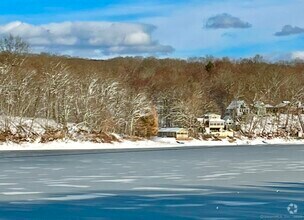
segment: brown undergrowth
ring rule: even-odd
[[[22,134],[18,133],[14,133],[8,130],[0,131],[0,143],[11,142],[19,144],[24,143],[31,143],[35,142],[42,143],[47,143],[60,140],[65,141],[71,140],[74,141],[86,141],[96,143],[104,143],[121,142],[115,135],[102,132],[95,132],[79,131],[72,134],[62,130],[56,129],[47,129],[44,133],[40,134],[32,133]]]

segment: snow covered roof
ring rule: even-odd
[[[227,108],[228,110],[232,110],[238,108],[240,108],[242,106],[246,106],[246,104],[244,100],[233,100],[229,105]]]
[[[268,108],[273,108],[273,106],[269,104],[266,104],[265,107]]]
[[[212,113],[208,113],[203,116],[221,116],[218,114]]]
[[[224,119],[226,122],[229,121],[233,121],[232,117],[228,115],[224,117]]]
[[[212,119],[208,121],[211,122],[216,122],[214,123],[218,122],[221,122],[222,123],[226,121],[222,119]]]
[[[264,107],[265,107],[265,106],[264,102],[260,101],[255,101],[257,102],[254,102],[253,106],[257,108]]]
[[[160,128],[158,132],[177,132],[184,131],[187,129],[181,128]]]
[[[207,120],[217,120],[221,119],[221,115],[213,113],[208,113],[204,115],[202,116],[204,117],[198,118],[197,117],[197,121],[202,122],[206,121]]]
[[[290,104],[287,102],[283,102],[275,106],[278,108],[282,108],[287,106]]]

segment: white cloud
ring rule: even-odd
[[[286,61],[303,60],[304,62],[304,51],[294,51],[290,52],[275,52],[267,54],[266,53],[263,57],[267,60],[275,62],[278,61]]]
[[[165,16],[160,16],[156,18],[144,18],[139,21],[152,24],[158,27],[154,34],[161,42],[171,44],[176,50],[176,57],[203,56],[207,55],[222,56],[232,56],[234,53],[236,57],[252,56],[256,54],[267,54],[275,52],[287,53],[295,48],[289,48],[286,42],[281,43],[282,38],[274,36],[274,32],[281,28],[284,23],[291,23],[300,27],[304,27],[304,12],[303,14],[304,1],[300,0],[295,0],[292,4],[287,0],[278,1],[274,0],[264,1],[266,0],[245,0],[241,1],[233,0],[225,1],[210,1],[208,4],[201,1],[194,5],[187,5],[182,7],[178,7]],[[206,24],[209,18],[223,12],[223,11],[245,21],[250,23],[253,27],[244,29],[220,29],[222,28],[214,29],[202,28],[203,24]],[[223,34],[229,32],[230,37],[223,37]],[[294,16],[290,16],[291,10]],[[186,11],[188,16],[184,15]]]
[[[173,47],[163,45],[152,39],[151,33],[155,30],[155,26],[144,24],[128,23],[96,22],[71,22],[53,23],[41,25],[33,25],[17,21],[2,25],[0,25],[0,35],[12,34],[21,37],[30,43],[34,50],[37,48],[44,48],[46,51],[60,53],[64,53],[64,51],[69,51],[69,54],[73,54],[79,56],[95,56],[97,51],[104,55],[109,55],[148,54],[166,54],[173,51]]]
[[[291,53],[291,58],[294,59],[299,59],[304,60],[304,51],[296,51]]]
[[[178,1],[165,4],[160,1],[153,1],[149,0],[132,3],[125,1],[118,4],[111,4],[107,7],[90,10],[85,10],[65,12],[64,10],[49,14],[38,14],[22,16],[8,15],[0,16],[0,24],[8,21],[21,20],[30,23],[46,23],[70,20],[75,21],[81,20],[86,21],[119,21],[145,23],[157,26],[155,31],[152,26],[141,25],[140,29],[149,28],[138,32],[131,31],[135,35],[129,34],[124,39],[113,37],[105,31],[100,35],[103,37],[90,37],[90,41],[80,42],[78,36],[87,35],[86,31],[77,31],[76,46],[68,46],[67,43],[74,44],[73,40],[66,37],[71,32],[69,22],[52,24],[47,24],[53,33],[65,38],[51,43],[48,37],[36,37],[31,38],[39,47],[39,51],[48,49],[57,52],[68,51],[76,56],[90,56],[93,52],[93,57],[97,56],[110,57],[120,55],[126,51],[139,53],[151,51],[151,54],[164,52],[163,57],[167,57],[164,51],[172,51],[171,47],[162,45],[170,45],[175,48],[175,52],[169,55],[175,57],[202,56],[206,55],[223,56],[251,56],[257,53],[264,54],[280,53],[290,55],[292,50],[303,50],[300,37],[295,34],[293,39],[277,37],[273,33],[282,30],[282,25],[291,24],[297,27],[304,28],[304,0],[296,0],[291,1],[285,0],[254,0],[227,0],[223,1],[205,0]],[[252,28],[240,29],[233,28],[227,29],[220,28],[214,29],[202,28],[203,24],[207,23],[208,19],[224,12],[251,24]],[[55,46],[59,43],[67,46]],[[124,30],[114,30],[122,33]],[[112,33],[115,28],[111,28]]]

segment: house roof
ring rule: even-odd
[[[283,108],[289,105],[289,103],[285,102],[283,102],[279,104],[274,107],[280,108]]]
[[[228,110],[232,110],[238,108],[239,108],[243,105],[246,106],[246,104],[244,100],[233,100],[229,105],[227,108]]]
[[[257,108],[263,107],[267,106],[263,103],[265,102],[260,101],[257,101],[255,102],[254,102],[253,106]]]
[[[202,116],[204,117],[198,118],[197,117],[197,121],[202,122],[206,121],[207,120],[219,120],[221,117],[221,115],[213,113],[208,113],[204,115]],[[217,119],[212,119],[215,118]],[[209,118],[206,118],[207,117]]]
[[[221,119],[213,119],[209,120],[209,122],[225,122],[225,120]]]
[[[219,114],[213,113],[208,113],[203,116],[221,116]]]
[[[266,104],[265,107],[268,108],[273,108],[275,106],[269,105],[271,104]]]
[[[229,121],[233,121],[232,117],[227,115],[227,116],[224,117],[224,119],[226,122]]]
[[[175,127],[177,128],[160,128],[158,132],[176,132],[185,131],[187,130],[183,128],[179,128]]]

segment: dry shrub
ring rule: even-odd
[[[204,141],[209,141],[212,137],[212,135],[208,134],[204,134],[203,133],[202,138]]]
[[[11,142],[19,144],[23,142],[33,142],[39,138],[39,143],[46,143],[58,140],[63,140],[67,139],[77,141],[81,140],[82,141],[87,141],[97,143],[104,143],[121,142],[115,135],[106,133],[104,132],[88,132],[83,130],[79,131],[74,135],[69,134],[68,132],[64,130],[48,128],[45,131],[42,135],[39,135],[35,133],[24,134],[18,133],[14,133],[9,130],[1,131],[0,134],[0,143],[3,142]]]
[[[13,134],[9,131],[1,131],[0,136],[0,142],[4,142],[8,141],[9,137]]]
[[[158,117],[157,113],[155,109],[153,109],[151,113],[149,115],[141,116],[137,121],[135,128],[135,135],[141,137],[147,137],[156,136],[158,132]]]
[[[41,136],[40,143],[45,143],[54,141],[58,140],[62,140],[66,138],[66,133],[64,131],[53,129],[54,130],[50,129],[51,130],[46,130]]]
[[[213,136],[212,141],[222,141],[222,139],[221,138],[217,136]]]
[[[9,130],[5,130],[0,132],[0,142],[11,142],[19,144],[25,142],[34,142],[36,140],[37,136],[36,134],[32,133],[30,134],[14,133]]]
[[[234,143],[238,140],[236,138],[232,137],[228,137],[228,142],[230,143]]]
[[[120,141],[115,135],[106,133],[104,132],[95,132],[97,131],[90,132],[83,130],[79,130],[74,138],[75,141],[79,140],[84,141],[88,141],[96,143],[105,143],[120,142]]]
[[[135,142],[136,141],[140,141],[145,139],[137,136],[124,136],[124,139],[127,140]]]

